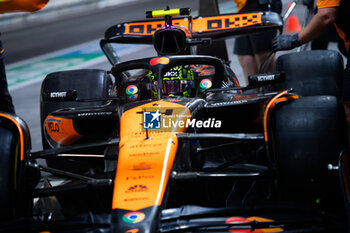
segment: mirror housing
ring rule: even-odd
[[[162,29],[155,32],[153,36],[153,44],[155,49],[159,55],[177,55],[184,54],[187,48],[186,37],[186,36],[185,32],[180,29],[175,28],[173,29]]]

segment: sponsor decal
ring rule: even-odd
[[[133,133],[132,131],[130,136],[135,137],[145,136],[147,134],[144,132],[136,132],[134,131]],[[161,131],[155,131],[150,133],[153,135],[161,136],[166,134],[165,133]],[[137,146],[144,147],[151,147],[152,145],[153,144],[148,145],[144,145],[141,144]],[[133,144],[132,146],[134,146]]]
[[[124,192],[126,193],[136,193],[145,192],[149,192],[149,188],[145,185],[141,185],[143,184],[139,185],[134,185],[130,187],[129,187],[127,191]]]
[[[147,180],[154,179],[154,175],[139,175],[137,176],[128,176],[127,175],[126,180]]]
[[[138,98],[138,94],[133,94],[135,95],[128,95],[127,97],[129,101],[136,101]]]
[[[150,64],[153,66],[155,65],[162,64],[164,65],[169,64],[170,61],[169,58],[165,57],[162,57],[158,58],[153,58],[150,60]]]
[[[179,72],[177,71],[170,71],[166,72],[167,73],[163,76],[166,77],[179,77]]]
[[[124,232],[127,233],[138,233],[139,231],[139,229],[135,228],[134,229],[130,229]]]
[[[219,16],[201,17],[200,17],[194,20],[193,19],[192,31],[198,32],[209,31],[222,30],[227,29],[231,29],[243,27],[254,25],[261,23],[261,17],[260,13],[248,13],[246,14],[223,15]]]
[[[73,119],[55,118],[49,115],[45,121],[45,125],[46,133],[47,131],[49,137],[56,142],[62,145],[69,145],[73,142],[77,140],[82,137],[75,131],[73,124]]]
[[[48,122],[48,130],[52,132],[58,132],[56,133],[60,132],[60,128],[58,123],[50,122]]]
[[[129,85],[126,89],[126,94],[129,95],[133,95],[137,93],[138,93],[138,89],[137,86],[133,85]]]
[[[156,31],[161,28],[165,26],[164,21],[147,21],[143,22],[133,22],[125,24],[124,23],[125,29],[125,34],[138,35],[151,35]],[[173,19],[173,25],[180,25],[188,29],[189,27],[189,22],[187,18],[183,18],[185,19]]]
[[[158,109],[157,111],[152,111],[146,112],[148,111],[143,112],[143,128],[146,129],[160,129],[161,127],[161,114]]]
[[[267,81],[271,81],[275,80],[275,75],[264,75],[260,76],[257,76],[258,81],[260,82]]]
[[[142,152],[140,153],[133,153],[128,155],[131,157],[149,157],[153,155],[157,155],[160,153],[158,152]],[[145,145],[139,144],[141,145],[132,145],[131,144],[130,149],[141,148],[142,148],[159,147],[163,145],[161,144],[151,144]]]
[[[141,201],[146,201],[150,198],[146,197],[140,197],[136,198],[128,198],[124,199],[124,202]]]
[[[197,18],[192,20],[192,32],[201,32],[218,30],[231,29],[245,27],[258,24],[262,22],[260,13],[246,13],[244,14],[235,14],[216,16],[203,17],[201,16]],[[164,26],[164,22],[160,21],[148,21],[143,22],[134,22],[125,24],[125,34],[138,35],[152,35],[156,31]],[[174,19],[173,22],[174,25],[180,25],[189,30],[189,20],[186,18],[182,19]]]
[[[128,212],[130,213],[126,213],[122,218],[122,219],[124,222],[133,224],[138,223],[144,220],[146,216],[144,213],[140,212]]]
[[[140,162],[140,163],[135,164],[129,167],[130,170],[136,171],[147,170],[151,169],[155,167],[155,164],[148,163],[144,162]]]
[[[77,91],[75,90],[64,90],[66,91],[61,90],[59,91],[47,91],[43,93],[43,100],[46,101],[72,101],[76,100],[77,96]]]
[[[67,92],[65,91],[61,92],[51,92],[50,94],[50,98],[65,98],[67,96]]]
[[[211,80],[207,79],[202,79],[204,80],[201,80],[200,84],[200,88],[203,89],[208,89],[212,87],[212,83]]]

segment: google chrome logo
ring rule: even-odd
[[[130,213],[126,213],[122,218],[123,221],[127,223],[132,223],[132,224],[141,222],[142,221],[145,219],[145,214],[141,212],[128,212]]]
[[[211,88],[212,84],[212,82],[208,79],[203,79],[202,81],[201,79],[200,86],[201,89],[206,89]]]
[[[132,95],[137,93],[138,91],[138,90],[137,86],[133,85],[129,85],[126,89],[126,94],[128,95]]]

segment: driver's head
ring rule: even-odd
[[[182,66],[177,66],[172,68],[167,72],[165,74],[162,80],[163,84],[162,90],[164,95],[177,95],[190,96],[191,94],[191,90],[193,89],[194,85],[194,77],[192,69],[188,66],[184,66],[180,65]],[[148,75],[151,79],[154,84],[158,84],[156,78],[152,72],[150,71]]]

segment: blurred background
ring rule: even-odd
[[[13,98],[17,114],[27,122],[31,131],[33,151],[41,150],[40,117],[40,110],[39,101],[41,83],[47,74],[52,72],[73,69],[102,69],[109,70],[111,66],[99,47],[99,40],[104,37],[104,33],[110,26],[120,23],[136,20],[145,19],[145,12],[149,10],[165,9],[167,5],[171,8],[188,7],[192,10],[192,16],[198,16],[199,0],[103,0],[50,0],[47,6],[41,11],[34,13],[26,13],[4,14],[0,15],[0,28],[1,36],[6,52],[5,62],[10,91]],[[141,54],[145,57],[155,55],[152,48],[145,49],[141,46],[122,48],[120,54],[126,60],[137,57]],[[238,77],[244,77],[236,56],[232,55],[234,38],[226,41],[231,62],[231,66]],[[232,13],[237,11],[233,0],[218,0],[220,13]],[[298,4],[293,13],[302,21],[305,8],[302,4]],[[289,1],[283,0],[283,8],[282,15],[286,11]]]

